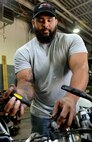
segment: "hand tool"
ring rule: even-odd
[[[51,117],[51,114],[45,110],[42,109],[37,107],[38,106],[33,105],[32,103],[22,96],[16,93],[12,94],[19,100],[22,102],[20,103],[23,103],[27,105],[28,107],[32,106],[33,107],[39,111],[40,111]]]

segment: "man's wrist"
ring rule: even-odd
[[[70,93],[68,93],[65,95],[72,99],[72,100],[76,105],[80,97]]]

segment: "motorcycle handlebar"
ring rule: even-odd
[[[74,95],[84,98],[92,102],[92,96],[91,96],[80,90],[72,87],[70,86],[64,85],[60,88],[71,93]]]

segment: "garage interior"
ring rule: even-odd
[[[24,41],[27,42],[34,35],[31,22],[32,18],[33,10],[35,5],[40,2],[44,2],[45,1],[50,2],[55,6],[56,10],[57,17],[59,22],[58,25],[58,30],[62,32],[69,33],[73,33],[73,31],[76,27],[77,28],[80,30],[78,34],[82,37],[84,41],[88,51],[89,55],[89,60],[88,58],[89,66],[89,82],[86,91],[89,95],[92,95],[92,0],[46,0],[0,0],[0,37],[2,37],[2,45],[4,45],[5,41],[7,40],[6,38],[8,37],[7,32],[8,27],[11,28],[17,20],[25,22],[27,25],[28,34],[27,36],[28,38]],[[11,83],[15,83],[16,82],[15,78],[13,65],[10,63],[9,62],[8,55],[4,54],[6,52],[4,51],[2,52],[4,53],[0,53],[1,58],[0,65],[0,91],[3,90],[7,90],[7,89]],[[19,141],[19,140],[28,138],[30,134],[30,115],[29,108],[28,108],[25,113],[25,114],[21,119],[19,126],[20,127],[17,134],[16,133],[14,137],[13,135],[14,140]],[[7,49],[2,46],[3,50],[6,50],[4,49]],[[20,47],[18,46],[16,46],[16,49]],[[21,46],[24,43],[20,43]]]

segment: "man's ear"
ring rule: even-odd
[[[58,19],[56,19],[56,26],[58,23]]]
[[[32,19],[32,25],[34,29],[34,19]]]

